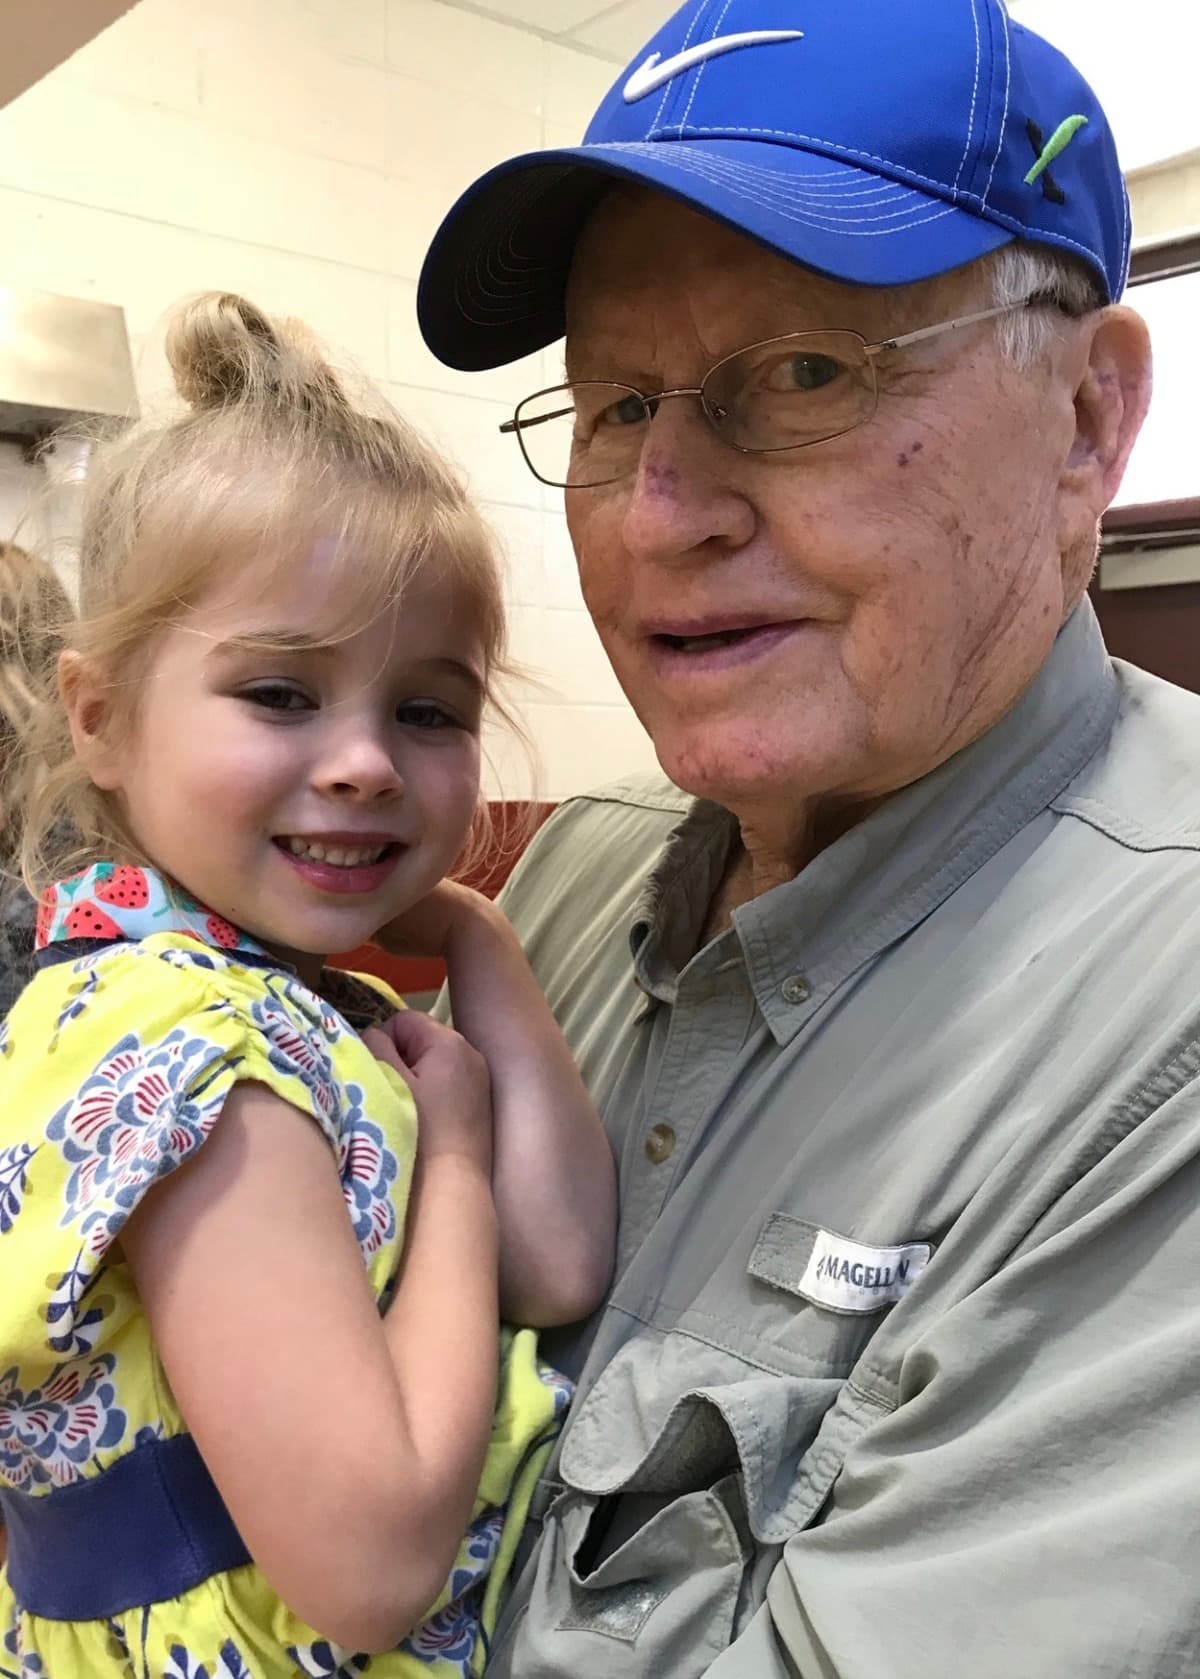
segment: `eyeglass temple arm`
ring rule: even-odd
[[[500,424],[498,429],[501,434],[513,434],[537,425],[565,417],[573,413],[573,407],[568,407],[563,409],[519,421],[514,418]]]
[[[865,353],[869,356],[905,347],[966,326],[976,324],[1008,313],[1035,307],[1056,306],[1056,300],[1044,291],[1019,300],[972,313],[865,346]]]

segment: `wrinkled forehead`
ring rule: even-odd
[[[661,351],[681,347],[689,337],[716,357],[763,337],[811,328],[850,327],[870,338],[885,337],[974,304],[987,290],[982,264],[913,285],[897,287],[855,286],[820,274],[782,256],[743,234],[657,191],[630,183],[618,183],[606,194],[586,224],[574,251],[567,293],[566,363],[573,377],[598,376],[615,354],[624,360],[651,342]]]

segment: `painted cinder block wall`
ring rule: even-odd
[[[430,0],[142,0],[114,25],[0,112],[0,282],[117,302],[126,309],[142,393],[150,401],[162,387],[161,331],[164,312],[180,297],[210,287],[242,291],[268,309],[298,314],[386,389],[403,411],[432,432],[462,464],[507,550],[514,652],[539,680],[517,695],[542,771],[533,786],[526,756],[502,738],[491,741],[491,790],[507,797],[561,797],[653,762],[648,743],[613,679],[582,604],[559,498],[533,481],[498,426],[520,396],[560,376],[557,350],[490,374],[462,376],[439,366],[419,342],[414,315],[415,284],[424,250],[445,207],[481,170],[518,150],[577,141],[616,66],[524,31]]]

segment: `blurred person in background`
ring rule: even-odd
[[[25,736],[43,684],[54,681],[62,633],[71,615],[70,602],[52,566],[14,543],[0,543],[0,1021],[33,972],[35,905],[17,873],[18,836],[11,813],[20,779],[36,771],[25,754]]]

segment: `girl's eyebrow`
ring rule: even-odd
[[[466,682],[475,694],[482,698],[485,693],[485,684],[478,671],[465,661],[449,655],[438,655],[419,662],[430,668],[441,671],[448,675],[460,678]]]
[[[206,657],[229,658],[254,653],[307,654],[332,652],[336,643],[327,639],[317,638],[304,632],[290,629],[265,627],[265,628],[228,637],[215,644]]]
[[[206,658],[229,659],[256,653],[275,653],[283,655],[329,654],[337,650],[338,642],[311,636],[305,632],[282,628],[265,628],[225,638],[211,648]],[[417,665],[463,680],[481,700],[486,692],[486,683],[479,673],[469,662],[448,654],[439,654],[415,661]]]

